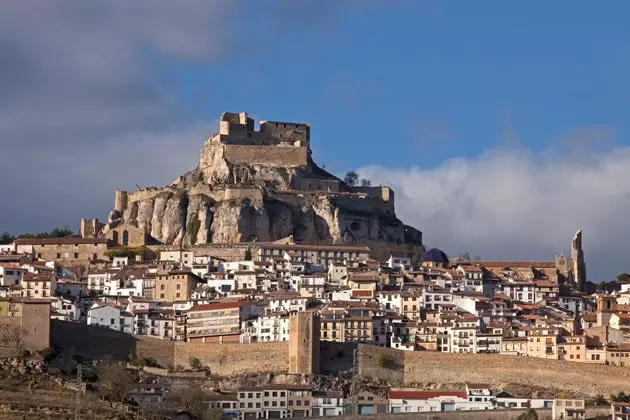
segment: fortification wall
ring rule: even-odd
[[[372,213],[390,214],[394,216],[394,204],[393,200],[385,201],[379,198],[360,194],[342,194],[334,196],[334,202],[340,207],[352,211]]]
[[[368,345],[359,345],[359,373],[388,380],[389,376],[396,381],[402,377],[403,384],[453,383],[470,382],[488,383],[500,387],[510,384],[521,384],[535,387],[554,388],[574,393],[592,395],[617,393],[627,388],[627,384],[630,379],[630,370],[618,367],[514,356],[439,353],[431,352],[410,352]],[[379,362],[383,357],[391,358],[394,362],[390,368],[383,369]]]
[[[186,367],[190,367],[190,359],[194,357],[199,359],[204,366],[208,366],[212,373],[224,376],[242,373],[257,372],[287,372],[289,368],[289,342],[252,343],[246,344],[189,343],[175,342],[175,366],[180,365]]]
[[[161,194],[166,193],[175,193],[176,189],[169,187],[155,187],[157,188],[144,189],[132,192],[127,192],[127,201],[129,205],[135,202],[146,201],[154,198]]]
[[[226,160],[233,164],[243,164],[252,165],[257,164],[282,167],[294,167],[307,165],[308,149],[305,147],[287,147],[231,145],[224,145],[224,155]]]

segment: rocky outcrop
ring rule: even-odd
[[[231,145],[223,143],[220,136],[206,141],[202,149],[198,167],[179,177],[169,186],[139,190],[125,193],[125,199],[116,202],[125,204],[110,213],[105,231],[122,224],[128,224],[142,229],[158,243],[189,246],[198,244],[255,241],[273,241],[293,235],[296,241],[307,243],[421,245],[422,233],[404,224],[395,216],[393,191],[383,188],[353,188],[316,165],[310,156],[310,150],[304,147]],[[278,164],[286,153],[287,165]],[[250,155],[253,163],[244,162]]]

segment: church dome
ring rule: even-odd
[[[441,250],[437,248],[432,248],[425,252],[422,258],[423,262],[428,262],[448,264],[449,260],[447,255]]]

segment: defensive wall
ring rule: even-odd
[[[233,164],[253,165],[257,164],[282,167],[291,167],[306,166],[308,157],[308,147],[280,146],[260,146],[238,145],[224,145],[224,156],[227,161]]]
[[[51,328],[51,346],[62,351],[66,355],[89,359],[111,358],[122,361],[126,360],[133,354],[154,358],[162,367],[190,367],[190,358],[197,358],[215,374],[226,376],[239,373],[258,372],[288,372],[288,342],[237,344],[211,344],[179,342],[148,337],[131,335],[106,328],[53,320]]]
[[[191,357],[198,358],[204,366],[209,367],[212,373],[224,376],[243,373],[258,372],[287,372],[289,368],[289,342],[253,343],[241,344],[237,343],[229,344],[217,344],[195,343],[175,342],[175,366],[180,365],[188,368]]]
[[[523,356],[459,354],[428,352],[411,352],[361,344],[358,348],[358,365],[360,375],[370,376],[408,385],[415,384],[446,384],[467,382],[488,383],[500,388],[508,384],[520,384],[533,387],[554,388],[574,393],[594,396],[600,394],[606,395],[626,391],[630,380],[630,369],[620,367],[523,357]],[[389,367],[383,369],[384,364]]]
[[[576,394],[605,395],[626,391],[630,380],[630,369],[621,367],[502,355],[484,355],[425,352],[411,352],[362,344],[357,347],[358,371],[360,375],[386,380],[394,386],[402,386],[472,382],[489,383],[500,389],[510,384],[519,384],[536,388],[548,388]],[[111,357],[117,360],[126,360],[131,353],[155,358],[162,367],[189,366],[190,358],[197,358],[214,373],[224,376],[250,372],[271,372],[284,373],[289,370],[289,342],[238,344],[211,344],[178,342],[131,335],[104,328],[53,320],[51,327],[51,345],[67,354],[92,359]],[[355,346],[351,344],[322,343],[320,358],[321,372],[334,373],[351,369]]]
[[[460,419],[465,420],[508,420],[517,418],[526,410],[516,409],[511,410],[500,410],[466,411],[436,412],[412,413],[391,413],[385,414],[363,415],[359,417],[362,420],[378,419],[381,420],[414,420],[418,419],[435,420],[456,420]],[[610,406],[604,407],[586,407],[586,418],[592,418],[610,414]],[[552,420],[552,409],[535,409],[540,420]],[[350,416],[340,416],[334,418],[342,420],[356,419],[356,417]]]

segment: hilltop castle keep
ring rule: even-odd
[[[186,246],[209,243],[274,241],[291,236],[298,242],[309,243],[360,244],[377,246],[390,245],[414,247],[422,244],[422,232],[403,224],[395,215],[393,190],[385,186],[363,187],[350,186],[315,164],[311,156],[311,128],[309,123],[261,121],[258,129],[246,113],[226,113],[221,116],[219,130],[204,142],[197,167],[165,186],[145,188],[134,191],[116,191],[113,209],[100,233],[120,245],[138,246],[149,243],[182,245]],[[96,231],[92,221],[86,221],[86,232]]]

